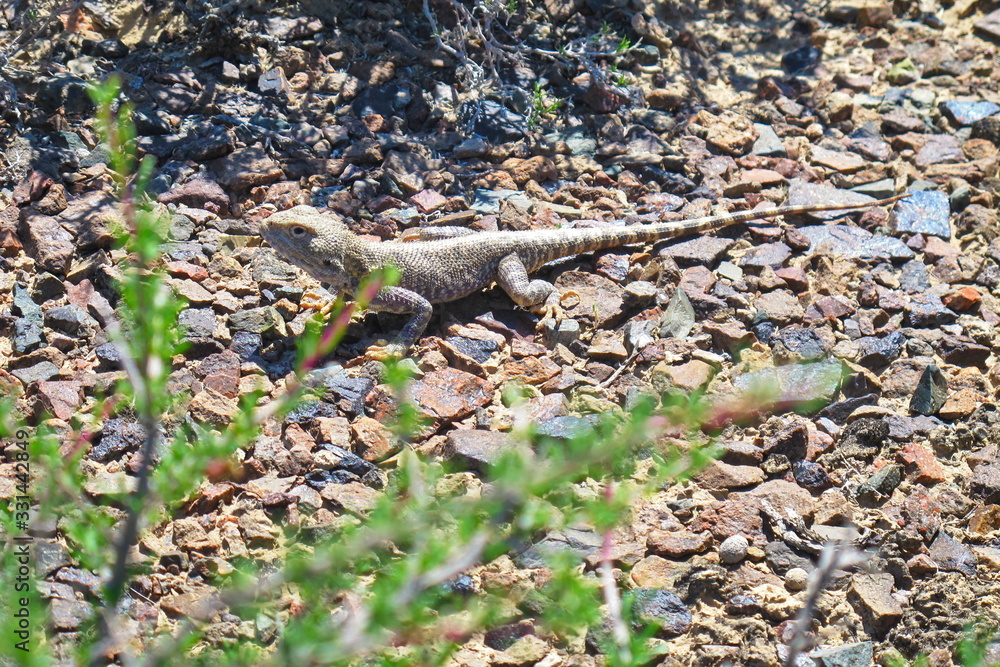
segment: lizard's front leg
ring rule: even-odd
[[[559,304],[559,296],[552,284],[546,281],[538,279],[530,280],[526,269],[520,258],[515,254],[510,254],[503,258],[498,265],[496,280],[517,304],[523,307],[529,307],[541,316],[538,326],[542,330],[545,321],[550,318],[558,321],[562,319],[562,310]]]
[[[371,310],[403,314],[411,314],[411,318],[404,326],[395,340],[387,346],[374,353],[369,354],[374,358],[383,357],[381,361],[390,356],[397,357],[403,356],[416,341],[427,327],[433,311],[433,307],[429,301],[415,292],[399,287],[388,287],[383,289],[369,302],[368,307]]]

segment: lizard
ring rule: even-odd
[[[910,195],[904,194],[860,204],[809,205],[774,207],[668,222],[605,228],[579,228],[488,232],[459,227],[418,227],[418,241],[366,241],[350,231],[341,217],[302,205],[274,213],[262,222],[261,234],[277,253],[338,293],[354,296],[367,276],[392,264],[399,272],[398,284],[382,288],[368,304],[369,310],[406,314],[411,316],[393,342],[371,356],[403,356],[423,333],[432,317],[433,304],[457,300],[497,282],[518,306],[536,309],[545,319],[559,313],[558,296],[552,283],[528,276],[552,260],[577,254],[713,231],[741,222],[818,212],[844,210],[887,205]]]

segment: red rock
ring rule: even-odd
[[[808,291],[809,282],[805,272],[799,267],[782,267],[775,270],[775,275],[783,280],[789,288],[798,291]]]
[[[972,287],[966,287],[942,297],[942,301],[946,307],[956,312],[964,312],[976,308],[982,302],[982,296],[979,291]]]
[[[946,477],[943,467],[929,448],[912,442],[905,445],[897,454],[898,458],[904,465],[908,474],[915,483],[927,485],[931,485],[945,481]]]
[[[725,490],[749,486],[763,482],[765,478],[765,474],[759,467],[751,465],[733,465],[718,461],[714,461],[695,477],[699,485],[709,490]]]
[[[190,279],[199,282],[209,278],[206,268],[184,261],[170,261],[165,264],[166,269],[170,276]]]
[[[378,421],[369,417],[362,416],[350,426],[355,439],[354,451],[365,460],[371,462],[381,461],[399,450],[399,443],[392,432]]]
[[[423,214],[430,214],[442,208],[448,201],[448,199],[436,191],[431,189],[426,189],[410,197],[409,200]]]
[[[456,369],[446,368],[427,374],[411,386],[411,398],[422,410],[433,418],[451,421],[460,419],[472,413],[476,407],[482,407],[492,400],[494,388],[491,383],[476,376]]]
[[[39,398],[43,409],[50,412],[58,419],[66,420],[70,418],[81,405],[84,397],[81,383],[76,381],[56,381],[40,380],[37,385]]]
[[[745,498],[746,494],[732,494],[739,497],[713,503],[707,506],[694,520],[689,527],[692,531],[699,532],[709,530],[716,540],[720,542],[733,535],[741,534],[748,538],[754,545],[761,547],[768,543],[762,531],[762,521],[759,500],[753,497]]]
[[[222,217],[229,216],[230,203],[229,196],[217,182],[203,177],[197,177],[181,185],[173,187],[168,191],[159,195],[157,201],[164,204],[174,203],[194,208],[208,210]]]
[[[650,533],[647,537],[647,548],[654,553],[672,558],[681,558],[706,551],[711,544],[713,539],[710,532],[693,533],[687,530],[675,531],[666,531],[658,530]]]
[[[548,357],[527,356],[520,359],[508,361],[502,368],[504,376],[510,379],[515,378],[520,378],[528,384],[535,385],[541,384],[560,374],[561,368]]]

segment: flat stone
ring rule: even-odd
[[[976,557],[968,547],[950,536],[940,529],[936,537],[930,546],[928,554],[941,570],[959,572],[968,576],[976,575]]]
[[[11,370],[11,374],[26,385],[30,385],[40,381],[51,379],[59,375],[59,370],[57,366],[50,361],[44,360],[33,365]]]
[[[217,180],[224,187],[234,190],[245,190],[251,187],[273,183],[284,179],[284,174],[278,162],[269,156],[264,149],[257,147],[250,147],[242,149],[238,149],[224,158],[214,161],[213,166],[217,174]]]
[[[862,616],[875,636],[882,636],[898,623],[902,616],[903,611],[899,602],[891,595],[893,587],[893,576],[889,574],[881,574],[857,573],[852,576],[851,588],[848,593],[848,600]]]
[[[89,457],[95,461],[104,462],[117,458],[126,453],[138,451],[145,438],[145,432],[139,424],[118,418],[114,418],[107,421],[101,431],[100,436],[90,450]]]
[[[873,642],[867,641],[840,645],[840,646],[815,650],[809,653],[809,657],[817,663],[817,667],[869,667],[873,664]]]
[[[697,236],[697,237],[668,246],[662,250],[662,254],[672,258],[682,267],[691,266],[714,266],[719,260],[737,241],[725,237],[711,236]]]
[[[693,621],[691,612],[677,595],[671,591],[659,589],[637,589],[632,591],[633,601],[633,612],[638,622],[644,626],[649,623],[658,626],[662,632],[669,636],[675,636],[683,634],[689,631]]]
[[[814,255],[835,255],[848,258],[901,260],[914,258],[915,253],[900,240],[892,237],[874,236],[867,230],[857,227],[838,225],[799,227],[798,231],[810,241],[810,253]]]
[[[944,324],[949,324],[957,320],[957,314],[946,307],[938,295],[930,293],[918,293],[911,296],[905,310],[906,320],[909,325],[916,328],[934,328]]]
[[[412,400],[425,412],[433,418],[451,421],[463,418],[473,412],[475,408],[484,406],[491,401],[494,387],[491,383],[476,376],[456,369],[446,368],[428,373],[413,384],[410,391]]]
[[[750,151],[753,154],[768,157],[784,157],[788,154],[781,140],[771,125],[755,123],[754,127],[759,134]]]
[[[76,249],[75,236],[61,225],[56,218],[32,212],[30,209],[23,209],[21,217],[19,235],[23,242],[25,252],[36,261],[40,269],[59,275],[65,275]]]
[[[874,199],[849,190],[844,190],[831,186],[807,182],[800,179],[792,179],[789,184],[788,205],[792,206],[831,205],[863,205],[874,201]],[[852,210],[842,210],[838,211],[826,211],[804,214],[807,218],[824,221],[838,219],[850,214]]]
[[[927,140],[914,157],[914,161],[917,166],[925,168],[932,165],[947,163],[963,162],[965,158],[960,140],[952,135],[929,135]]]
[[[945,481],[946,477],[943,467],[930,448],[910,442],[905,444],[897,455],[900,461],[904,466],[913,482],[927,486]]]
[[[841,364],[833,362],[818,362],[805,364],[795,364],[741,374],[734,379],[733,384],[738,390],[759,396],[761,391],[778,402],[790,401],[808,403],[814,401],[829,401],[840,386],[844,372]]]
[[[752,248],[740,258],[738,263],[742,268],[754,271],[759,271],[766,267],[774,268],[782,266],[792,253],[791,249],[784,243],[779,242],[761,244]]]
[[[843,173],[851,173],[862,170],[869,165],[868,161],[858,155],[844,151],[834,151],[815,145],[810,148],[812,161],[815,164]]]
[[[230,203],[228,195],[222,187],[217,182],[200,176],[171,189],[157,197],[157,201],[164,204],[177,204],[195,208],[205,209],[222,217],[228,216]]]
[[[48,381],[42,380],[37,383],[38,394],[43,408],[59,419],[68,420],[82,404],[84,397],[82,383],[74,381]]]
[[[382,493],[364,484],[357,482],[349,482],[342,484],[333,483],[325,485],[319,493],[325,500],[329,501],[339,508],[359,516],[364,516],[374,509]]]
[[[515,444],[507,433],[475,429],[473,430],[453,430],[448,436],[445,443],[445,456],[456,460],[476,471],[484,472]]]
[[[939,108],[952,122],[960,126],[970,126],[976,122],[1000,112],[1000,105],[987,101],[964,101],[951,100],[940,103]],[[1000,15],[997,20],[1000,22]]]
[[[672,558],[682,558],[706,551],[713,541],[712,535],[708,532],[694,533],[686,530],[674,531],[657,530],[650,533],[647,537],[647,548],[653,553]]]
[[[287,331],[284,320],[273,306],[266,306],[234,312],[229,315],[229,325],[233,330],[266,335],[272,338],[281,338],[287,336]]]
[[[761,483],[767,478],[764,473],[759,467],[752,465],[733,465],[720,461],[714,461],[695,477],[696,481],[704,488],[715,491],[741,488]]]
[[[950,212],[950,204],[946,193],[938,191],[920,191],[911,193],[910,197],[897,202],[890,217],[890,223],[895,234],[914,233],[937,236],[946,239],[951,239],[951,229],[949,220]]]

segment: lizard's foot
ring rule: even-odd
[[[578,304],[580,299],[579,294],[572,290],[568,290],[560,294],[554,292],[548,296],[544,302],[533,308],[534,311],[541,316],[535,330],[541,331],[545,329],[548,321],[552,320],[556,327],[565,318],[564,303],[568,303],[566,307],[571,308]]]
[[[381,362],[385,362],[391,359],[399,359],[404,356],[405,350],[402,345],[397,342],[390,343],[384,340],[380,340],[368,348],[363,356],[363,359]]]

